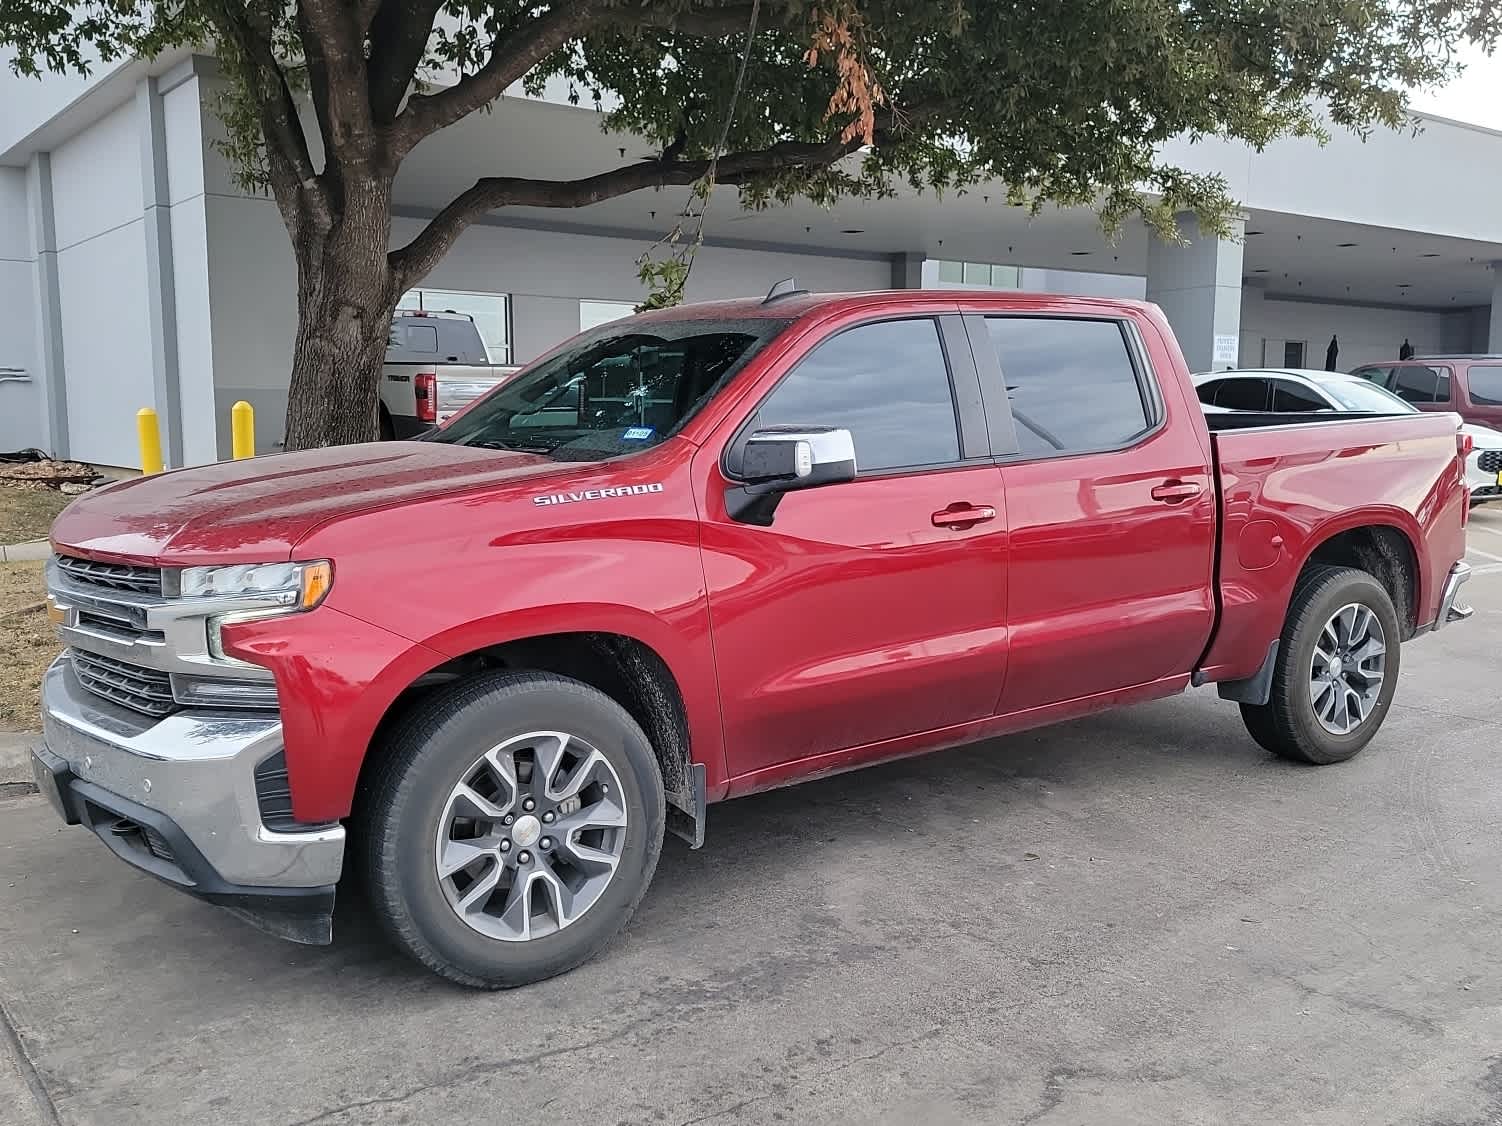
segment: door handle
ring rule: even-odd
[[[937,527],[950,527],[962,530],[978,523],[995,519],[997,514],[995,507],[983,505],[972,505],[962,502],[958,502],[945,509],[932,514],[931,521]]]
[[[1149,494],[1153,500],[1170,504],[1175,504],[1192,499],[1200,494],[1203,490],[1199,483],[1171,480],[1154,487]]]

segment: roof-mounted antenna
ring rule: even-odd
[[[762,304],[767,304],[782,298],[794,295],[807,293],[808,291],[799,287],[795,277],[787,277],[775,283],[768,292]]]

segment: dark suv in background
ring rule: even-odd
[[[1460,354],[1426,356],[1357,368],[1350,373],[1373,382],[1423,410],[1448,411],[1460,414],[1465,421],[1502,430],[1502,355]]]

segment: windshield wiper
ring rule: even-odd
[[[542,445],[531,445],[494,439],[488,440],[477,439],[463,444],[489,449],[544,454],[552,453],[553,447]]]

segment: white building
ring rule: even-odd
[[[1164,306],[1193,368],[1288,363],[1322,367],[1333,334],[1343,369],[1395,355],[1406,338],[1419,353],[1502,349],[1502,207],[1502,133],[1430,117],[1418,134],[1378,132],[1365,142],[1341,132],[1325,149],[1306,141],[1279,142],[1262,153],[1221,141],[1176,144],[1170,156],[1185,166],[1223,173],[1246,215],[1241,241],[1192,238],[1188,246],[1163,245],[1135,226],[1111,246],[1088,210],[1051,210],[1035,219],[983,190],[943,198],[909,195],[887,201],[741,212],[728,191],[717,201],[689,289],[691,299],[754,294],[788,274],[818,290],[978,284],[1149,297]],[[99,464],[137,466],[134,412],[149,404],[162,415],[169,465],[193,464],[228,455],[230,404],[243,397],[257,407],[259,445],[270,450],[280,440],[295,318],[294,259],[274,203],[239,190],[214,143],[220,129],[211,109],[218,74],[213,59],[181,52],[152,62],[100,66],[92,77],[0,78],[0,450],[32,446]],[[625,312],[643,296],[634,261],[674,221],[682,192],[642,192],[579,211],[511,209],[472,226],[424,284],[424,304],[476,313],[496,362],[529,360],[580,328]],[[603,133],[591,110],[518,96],[427,140],[408,159],[397,185],[396,243],[405,242],[435,210],[483,174],[579,177],[647,153],[640,139]]]

